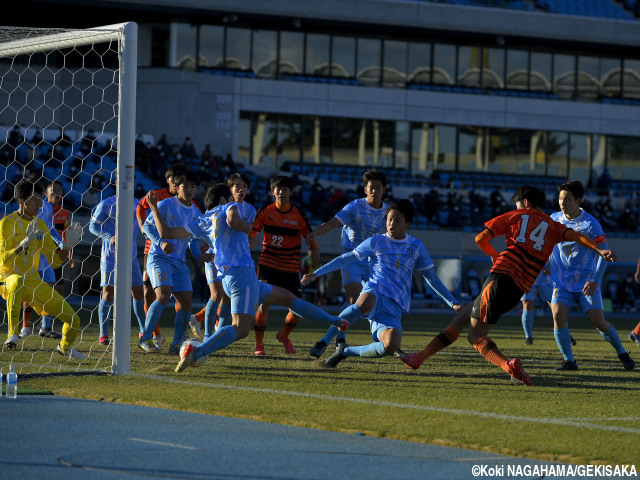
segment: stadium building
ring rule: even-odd
[[[552,200],[556,185],[566,178],[582,180],[597,201],[597,183],[606,169],[612,179],[605,192],[616,216],[626,207],[636,213],[634,228],[616,229],[614,246],[625,262],[637,261],[637,193],[640,189],[640,2],[607,0],[326,0],[322,1],[188,0],[177,2],[154,0],[102,0],[98,2],[26,0],[19,5],[30,13],[14,20],[25,26],[93,27],[135,20],[139,27],[138,52],[137,130],[158,138],[164,133],[176,144],[189,136],[200,149],[209,143],[216,154],[229,155],[253,176],[255,193],[266,194],[266,176],[279,169],[297,173],[304,182],[344,188],[352,197],[364,167],[385,169],[396,197],[409,197],[419,203],[427,191],[454,192],[465,198],[461,214],[465,220],[459,227],[449,228],[447,210],[442,208],[435,219],[419,214],[414,225],[433,254],[446,256],[477,255],[468,193],[473,187],[488,199],[490,191],[499,189],[508,203],[511,190],[526,182],[544,187]],[[323,245],[327,253],[340,251],[337,244]],[[60,17],[60,11],[75,11],[79,14]],[[481,214],[492,214],[488,206]]]

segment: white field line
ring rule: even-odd
[[[139,442],[152,444],[156,445],[167,446],[175,448],[179,448],[189,450],[199,450],[199,448],[195,447],[177,444],[144,439],[132,437],[127,439],[129,440]]]
[[[196,382],[154,375],[138,374],[132,374],[132,376],[165,382],[186,385],[261,393],[273,394],[333,401],[346,402],[394,408],[407,409],[420,411],[445,413],[457,415],[463,415],[502,420],[557,425],[579,428],[586,428],[624,433],[640,434],[640,429],[615,426],[601,425],[589,423],[593,419],[571,419],[549,418],[535,418],[469,410],[453,409],[446,408],[403,404],[398,403],[357,398],[341,397],[318,394],[260,388],[236,386],[212,383]],[[622,420],[620,419],[608,419],[612,420]]]

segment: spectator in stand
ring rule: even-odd
[[[185,162],[188,163],[192,160],[199,157],[193,144],[190,137],[186,136],[184,141],[179,150],[179,152],[182,156]]]
[[[502,213],[504,213],[503,210],[505,202],[503,197],[501,193],[496,186],[490,195],[490,199],[492,211],[492,217],[498,216]]]
[[[93,129],[89,129],[86,135],[81,138],[80,146],[80,150],[83,154],[88,155],[93,152],[97,144],[95,135]]]
[[[637,292],[636,285],[634,282],[634,276],[632,273],[628,273],[622,283],[618,290],[618,304],[620,309],[625,312],[636,312],[636,302]]]
[[[424,196],[424,205],[425,215],[428,222],[437,224],[438,220],[438,210],[440,205],[440,201],[438,193],[433,187]]]
[[[621,230],[627,232],[636,232],[638,225],[638,215],[636,211],[630,205],[626,205],[623,211],[618,220],[618,223]]]
[[[138,182],[134,191],[134,197],[138,199],[142,198],[147,195],[147,191],[144,187],[142,183]]]
[[[166,156],[169,157],[173,154],[172,149],[169,143],[168,143],[166,134],[162,134],[161,139],[157,142],[156,146],[158,150],[160,150],[164,151]]]

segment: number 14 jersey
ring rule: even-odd
[[[506,242],[506,249],[500,253],[490,272],[508,274],[525,293],[530,291],[539,273],[544,267],[556,244],[563,241],[565,233],[569,228],[565,225],[555,221],[548,215],[538,209],[517,209],[498,216],[485,223],[485,227],[490,231],[493,237],[504,235]]]

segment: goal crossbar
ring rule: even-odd
[[[9,41],[0,43],[0,58],[10,57],[20,54],[29,54],[44,51],[60,49],[118,40],[126,25],[124,24],[116,24],[84,30],[70,30],[44,36],[40,36]]]

